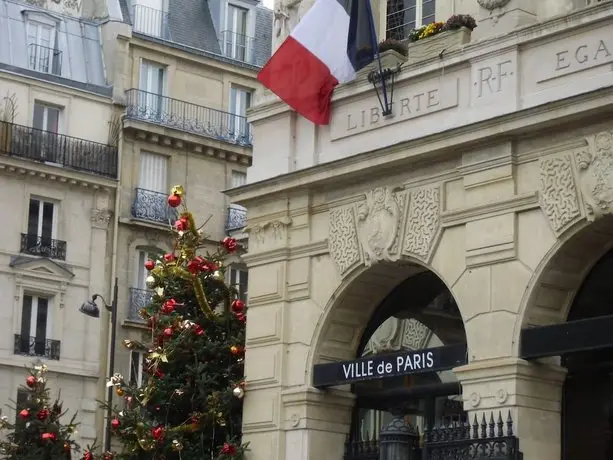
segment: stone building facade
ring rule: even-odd
[[[613,79],[612,2],[445,1],[446,5],[475,16],[479,23],[469,44],[404,66],[396,81],[394,117],[383,119],[375,93],[365,74],[334,92],[331,125],[314,127],[270,94],[262,94],[250,115],[256,140],[248,184],[228,192],[233,201],[248,207],[249,255],[249,303],[246,364],[247,386],[244,414],[244,438],[251,446],[250,460],[341,459],[347,434],[361,430],[357,386],[338,385],[325,389],[315,388],[314,368],[320,364],[354,360],[365,354],[432,347],[405,323],[414,319],[445,345],[466,344],[466,357],[451,370],[465,420],[509,412],[525,459],[558,460],[582,453],[596,460],[609,454],[607,415],[593,415],[609,405],[610,394],[585,385],[576,390],[588,371],[574,367],[576,355],[544,350],[547,341],[543,331],[539,353],[529,354],[526,331],[612,313],[605,305],[610,289],[605,281],[612,243]],[[577,350],[585,350],[591,332],[583,332]],[[577,433],[589,433],[591,441],[582,445]],[[409,391],[417,384],[409,379],[399,384]],[[406,340],[398,338],[398,323],[407,331]],[[601,369],[606,359],[589,358]],[[588,401],[590,392],[601,395]]]

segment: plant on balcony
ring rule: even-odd
[[[457,15],[453,15],[445,22],[434,22],[427,25],[412,29],[407,36],[407,40],[412,43],[423,39],[437,35],[443,32],[461,29],[464,27],[471,31],[477,27],[476,21],[471,15],[459,14]]]
[[[455,30],[465,27],[471,31],[472,31],[478,26],[475,20],[472,16],[464,14],[459,14],[457,15],[452,15],[445,23],[442,28],[442,31]]]
[[[72,452],[77,452],[81,449],[76,442],[70,438],[76,433],[75,414],[68,424],[63,424],[61,419],[66,413],[62,407],[62,402],[58,399],[52,402],[47,385],[47,366],[42,365],[31,367],[22,389],[27,395],[27,401],[16,408],[17,415],[15,423],[11,423],[6,415],[0,419],[0,432],[4,441],[0,441],[0,456],[5,459],[16,460],[70,460]]]
[[[12,125],[14,122],[17,115],[17,101],[15,93],[11,95],[7,94],[3,99],[3,103],[0,106],[0,153],[11,153],[12,135]]]
[[[215,460],[243,459],[247,446],[241,443],[242,398],[244,394],[243,360],[246,312],[245,304],[238,298],[238,292],[225,283],[223,261],[227,255],[237,250],[237,241],[227,236],[213,253],[204,252],[205,238],[185,204],[185,195],[182,187],[176,185],[168,199],[169,206],[181,210],[172,228],[175,239],[175,250],[155,260],[146,261],[145,267],[148,271],[147,286],[154,291],[151,302],[139,312],[150,328],[151,343],[124,340],[122,344],[131,350],[142,350],[146,355],[144,370],[148,374],[141,387],[131,384],[119,374],[113,375],[108,383],[125,402],[120,407],[113,407],[112,432],[121,441],[122,451],[115,456],[122,459]]]

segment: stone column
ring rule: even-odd
[[[285,432],[285,453],[284,460],[338,460],[343,458],[345,440],[349,432],[351,423],[351,415],[354,404],[354,395],[348,391],[332,390],[321,391],[311,388],[305,389],[285,390],[282,395],[284,428]]]
[[[561,456],[561,414],[562,388],[566,373],[566,369],[556,365],[524,361],[517,358],[502,358],[476,362],[454,369],[463,389],[464,408],[469,414],[471,424],[476,414],[479,422],[485,412],[487,420],[493,411],[496,419],[499,410],[505,421],[509,411],[513,420],[514,433],[520,440],[519,447],[525,459],[552,460],[559,460]]]

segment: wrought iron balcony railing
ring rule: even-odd
[[[118,151],[117,147],[24,126],[16,124],[0,121],[0,154],[6,154],[34,161],[54,164],[73,169],[112,178],[117,178],[117,171]]]
[[[19,334],[14,334],[14,354],[20,355],[44,357],[53,360],[60,360],[60,348],[61,344],[60,340],[41,339],[37,337],[33,337],[23,336]]]
[[[240,206],[233,205],[228,208],[226,223],[226,227],[225,229],[227,233],[233,231],[240,230],[246,226],[246,209]]]
[[[171,40],[171,36],[168,19],[169,19],[169,13],[164,11],[141,5],[135,5],[133,9],[133,15],[132,19],[133,25],[133,31],[142,34],[167,40]]]
[[[66,242],[45,237],[34,234],[21,234],[21,244],[20,253],[34,255],[44,257],[51,259],[64,260],[66,259]]]
[[[140,310],[146,307],[150,304],[154,292],[146,289],[130,288],[130,294],[128,315],[128,319],[135,322],[145,322],[139,315]]]
[[[28,45],[29,68],[39,72],[49,73],[61,76],[62,64],[62,51],[57,49],[43,46],[32,43]]]
[[[136,188],[134,201],[132,205],[132,215],[134,218],[146,220],[158,223],[162,223],[166,224],[175,221],[178,215],[177,210],[170,207],[167,201],[168,195],[164,193],[138,188]]]
[[[246,63],[255,64],[254,38],[249,36],[237,33],[230,30],[221,31],[220,38],[220,47],[223,54],[227,57],[241,61]]]
[[[127,93],[127,102],[126,117],[149,122],[216,139],[241,145],[252,146],[252,134],[250,125],[247,121],[246,117],[202,106],[137,89],[129,89]]]

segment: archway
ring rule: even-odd
[[[343,386],[355,395],[355,404],[344,458],[352,459],[351,452],[357,444],[367,444],[376,449],[380,431],[391,422],[400,420],[414,435],[415,446],[418,450],[423,443],[420,433],[436,424],[466,421],[462,403],[460,386],[451,369],[466,362],[466,336],[460,312],[452,295],[442,280],[434,273],[417,265],[389,265],[370,268],[367,276],[359,276],[351,282],[355,286],[363,286],[365,278],[372,280],[373,271],[389,270],[405,275],[369,312],[367,319],[357,307],[354,324],[359,326],[361,334],[352,341],[354,347],[350,357],[347,347],[341,357],[346,361],[319,364],[314,368],[313,383],[315,387]],[[337,299],[337,308],[343,309],[342,305],[354,296]],[[334,338],[322,334],[321,339],[324,344]],[[330,327],[326,333],[335,332]],[[335,312],[330,311],[331,319]]]
[[[564,450],[564,460],[568,460],[584,456],[593,460],[607,460],[613,457],[613,338],[609,347],[567,354],[562,359],[562,365],[568,369],[568,373],[565,385],[562,411]],[[568,322],[579,322],[591,318],[605,318],[613,314],[613,250],[610,250],[595,264],[584,281],[573,302],[568,317]]]

